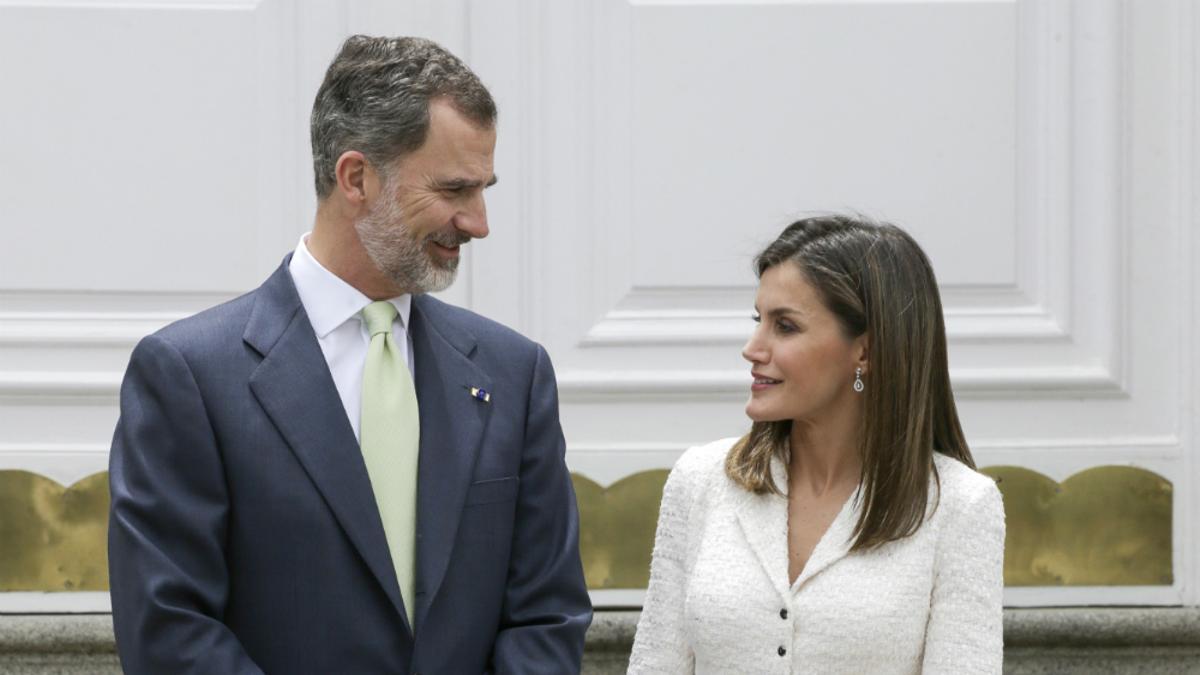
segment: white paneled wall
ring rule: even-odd
[[[572,467],[606,485],[637,470],[667,466],[690,444],[742,432],[748,372],[739,355],[754,291],[749,258],[791,219],[812,211],[857,210],[905,225],[928,250],[943,285],[954,381],[968,433],[982,465],[1018,464],[1060,480],[1091,466],[1116,463],[1147,467],[1174,482],[1176,558],[1174,587],[1009,589],[1011,604],[1196,602],[1194,470],[1195,292],[1189,281],[1196,258],[1191,183],[1194,178],[1195,6],[1186,2],[646,2],[492,2],[480,8],[471,40],[475,66],[502,89],[501,169],[520,183],[493,212],[497,240],[479,248],[471,297],[477,310],[506,319],[546,342],[557,363]]]
[[[789,221],[811,212],[853,209],[906,226],[926,248],[942,281],[954,382],[966,428],[981,465],[1024,465],[1059,480],[1098,464],[1136,464],[1175,483],[1175,584],[1169,587],[1009,589],[1009,603],[1200,603],[1198,394],[1200,310],[1197,106],[1200,12],[1195,0],[1057,0],[896,2],[659,0],[71,1],[0,0],[0,324],[0,469],[28,469],[67,484],[105,468],[120,376],[135,340],[165,323],[258,285],[308,227],[314,210],[306,126],[311,100],[338,42],[349,33],[426,35],[466,58],[490,86],[501,108],[496,187],[488,194],[493,235],[471,247],[463,275],[445,297],[519,328],[547,345],[558,369],[571,468],[605,485],[638,470],[667,467],[688,445],[743,432],[748,370],[740,358],[755,288],[749,258]],[[44,598],[9,593],[0,608],[51,607]],[[70,610],[104,606],[98,598],[52,601]]]

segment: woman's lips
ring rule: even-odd
[[[762,391],[781,383],[783,381],[758,376],[754,376],[751,387],[752,391]]]

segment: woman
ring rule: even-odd
[[[743,351],[753,377],[746,413],[754,423],[748,435],[689,449],[675,465],[664,489],[649,585],[631,657],[629,673],[1001,673],[1002,656],[1001,610],[1004,516],[1000,495],[992,480],[976,472],[956,414],[950,383],[941,305],[931,265],[914,240],[896,226],[831,215],[794,222],[757,257],[756,329]]]

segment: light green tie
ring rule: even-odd
[[[413,379],[406,364],[407,345],[398,345],[392,333],[392,324],[399,312],[389,301],[377,301],[363,309],[362,316],[371,337],[363,377],[361,420],[361,448],[378,507],[410,626],[413,627],[415,601],[414,588],[416,509],[419,442],[419,423],[418,404]]]

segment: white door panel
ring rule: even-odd
[[[1098,465],[1137,465],[1173,483],[1174,581],[1153,588],[1009,588],[1009,603],[1196,603],[1197,591],[1196,493],[1200,312],[1196,109],[1199,7],[1190,0],[845,1],[409,0],[141,0],[114,2],[0,0],[0,393],[0,470],[29,470],[67,485],[105,468],[121,373],[136,340],[166,323],[255,287],[310,226],[314,206],[308,137],[310,102],[339,43],[350,33],[425,35],[464,57],[492,89],[500,109],[496,186],[487,193],[492,235],[469,246],[459,282],[442,296],[510,324],[547,345],[558,372],[570,468],[604,486],[641,471],[667,468],[688,445],[744,432],[748,371],[739,350],[749,332],[754,290],[751,257],[789,222],[811,212],[856,210],[899,223],[923,244],[941,281],[959,411],[981,466],[1025,466],[1058,481]],[[71,602],[0,593],[0,609],[97,608],[97,598]]]

